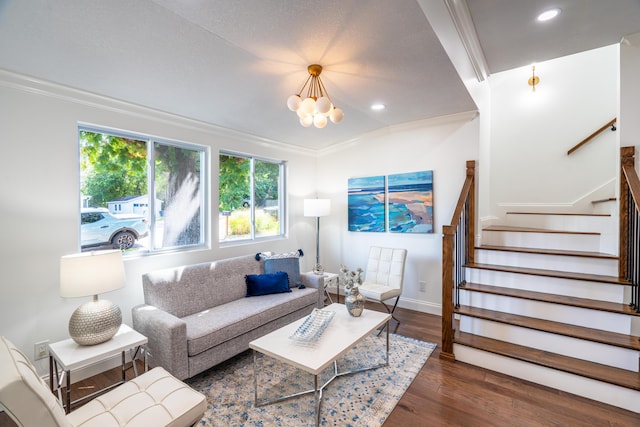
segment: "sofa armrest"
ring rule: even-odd
[[[324,287],[324,276],[311,273],[301,273],[301,283],[307,287],[318,289],[318,292],[316,306],[321,309],[324,305],[325,294]]]
[[[182,381],[189,377],[186,329],[186,323],[181,319],[154,306],[144,304],[132,307],[133,328],[148,338],[147,350],[149,363],[151,367],[161,366]]]

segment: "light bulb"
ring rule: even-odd
[[[309,97],[303,100],[301,105],[300,107],[305,113],[312,114],[314,113],[316,103],[314,99]]]
[[[313,123],[316,128],[323,128],[326,126],[327,122],[327,118],[322,114],[316,114],[313,119]]]
[[[287,107],[292,111],[297,111],[299,108],[302,101],[299,95],[291,95],[287,100]]]
[[[312,124],[314,119],[312,115],[308,114],[301,118],[300,119],[300,124],[304,127],[308,127]]]
[[[336,124],[341,122],[344,116],[344,115],[343,111],[339,108],[334,108],[331,113],[330,116],[331,121]]]
[[[318,99],[315,106],[317,112],[322,113],[320,114],[325,114],[330,112],[332,104],[329,98],[323,96]]]

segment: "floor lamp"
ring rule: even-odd
[[[320,221],[320,217],[330,215],[330,199],[304,199],[304,217],[316,217],[316,263],[313,270],[314,273],[320,275],[324,274],[324,270],[320,262],[320,250],[319,241]]]

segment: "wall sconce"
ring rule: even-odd
[[[536,88],[536,85],[539,84],[540,80],[540,78],[539,77],[535,75],[535,66],[536,65],[532,66],[532,78],[531,76],[528,80],[528,85],[531,86],[532,86],[532,92],[535,92]]]

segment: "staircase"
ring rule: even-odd
[[[640,413],[640,339],[637,335],[640,315],[629,303],[638,308],[638,286],[621,277],[637,277],[639,261],[627,263],[625,259],[639,259],[635,252],[622,251],[624,259],[618,257],[618,218],[606,213],[575,214],[571,213],[508,212],[500,224],[487,227],[481,231],[481,245],[476,245],[472,218],[474,218],[473,173],[467,163],[467,178],[451,226],[443,226],[443,337],[441,357],[464,362]],[[640,227],[639,215],[633,214],[637,225],[627,235],[628,247],[638,248]],[[629,268],[635,272],[628,276]]]
[[[606,214],[583,215],[526,213],[513,212],[507,214],[507,225],[487,227],[482,232],[482,245],[475,248],[475,262],[466,264],[466,282],[460,286],[459,305],[454,311],[458,318],[458,326],[454,338],[454,351],[456,360],[467,362],[606,403],[640,412],[640,378],[639,374],[640,340],[631,334],[631,320],[638,315],[624,300],[630,283],[618,277],[618,256],[599,252],[601,233],[613,220]]]

